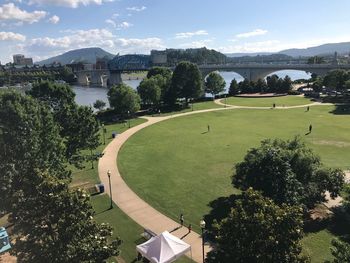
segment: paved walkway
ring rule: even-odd
[[[257,107],[241,106],[225,105],[219,99],[214,102],[225,107],[223,108],[218,108],[194,111],[166,116],[152,117],[144,117],[147,121],[120,134],[105,148],[103,157],[99,159],[98,169],[101,182],[108,187],[108,182],[107,170],[111,170],[112,198],[119,208],[141,226],[145,228],[149,229],[158,234],[166,230],[169,232],[179,227],[179,223],[169,218],[152,207],[131,190],[122,178],[117,167],[116,162],[119,151],[122,145],[134,134],[144,128],[159,122],[173,118],[183,116],[207,112],[235,109],[271,109],[271,107]],[[182,227],[172,232],[172,234],[182,239],[191,245],[192,249],[191,253],[187,255],[197,262],[202,262],[202,241],[201,236],[195,232],[188,233],[187,227]],[[302,108],[307,106],[326,105],[333,105],[324,103],[315,102],[310,104],[293,106],[279,107],[275,109],[281,109]],[[336,199],[336,201],[331,200],[331,206],[339,205],[342,199]],[[206,245],[205,248],[205,255],[211,248]],[[106,192],[109,194],[108,188]],[[135,255],[136,257],[136,248]]]
[[[99,176],[102,183],[106,186],[108,186],[108,180],[107,171],[111,170],[112,198],[119,208],[136,222],[143,227],[149,229],[158,234],[166,230],[170,232],[179,226],[179,223],[167,217],[153,208],[133,192],[124,181],[120,175],[116,162],[119,151],[121,147],[126,141],[131,136],[142,129],[158,122],[176,117],[212,111],[224,110],[226,108],[218,108],[177,114],[168,116],[152,117],[143,117],[148,120],[148,121],[132,128],[118,135],[103,151],[104,155],[100,158],[98,166]],[[188,230],[185,226],[171,233],[180,238],[192,246],[192,259],[197,262],[202,262],[202,240],[200,235],[192,231],[192,232],[188,234]],[[210,250],[210,246],[205,246],[205,254]],[[105,191],[109,194],[108,187]],[[190,252],[187,256],[191,257]],[[135,257],[136,255],[136,248],[135,250]]]

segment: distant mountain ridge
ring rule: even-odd
[[[92,47],[94,48],[85,48],[73,50],[66,52],[62,54],[36,63],[37,64],[42,65],[46,64],[47,65],[51,64],[55,62],[64,65],[72,63],[82,62],[87,63],[96,63],[96,58],[100,58],[107,57],[108,59],[112,59],[115,55],[112,54],[102,49],[97,47]]]
[[[291,49],[283,50],[277,53],[284,54],[295,57],[302,56],[308,56],[325,55],[329,55],[335,53],[333,52],[338,52],[338,54],[349,54],[350,52],[350,42],[344,42],[340,43],[330,43],[312,47],[301,49]]]
[[[331,55],[335,53],[333,52],[338,52],[338,54],[349,54],[350,52],[350,42],[343,42],[339,43],[330,43],[317,46],[300,49],[295,48],[283,50],[278,52],[265,52],[243,53],[231,53],[225,54],[226,56],[231,57],[258,56],[276,54],[282,54],[287,55],[293,57],[307,57],[319,55]]]

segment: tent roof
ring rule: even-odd
[[[137,251],[141,253],[141,254],[152,262],[157,263],[165,263],[172,262],[188,251],[190,250],[191,246],[180,239],[172,235],[167,231],[166,231],[155,237],[153,237],[145,243],[141,244],[136,247]]]

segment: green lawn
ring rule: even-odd
[[[313,233],[310,233],[305,236],[302,241],[303,247],[303,253],[309,255],[312,260],[313,263],[322,263],[327,260],[331,260],[332,259],[331,250],[330,252],[331,240],[335,237],[329,231],[325,230],[321,230],[321,231]]]
[[[91,199],[94,209],[96,213],[95,219],[100,223],[109,223],[114,229],[113,233],[113,237],[117,236],[123,240],[121,247],[121,252],[120,256],[128,263],[132,263],[136,256],[136,245],[140,244],[146,241],[141,237],[141,233],[143,233],[143,228],[137,224],[124,213],[115,205],[113,209],[109,211],[109,196],[105,194],[101,194],[103,195],[93,196]],[[184,256],[175,262],[182,263],[187,263],[194,262]]]
[[[152,116],[165,116],[172,115],[180,113],[189,112],[193,110],[193,111],[209,109],[216,108],[222,108],[225,106],[217,104],[213,101],[206,101],[204,102],[199,102],[193,103],[193,107],[191,103],[190,103],[188,108],[183,109],[178,111],[166,112],[159,114],[161,115],[157,114],[149,115]]]
[[[300,135],[310,147],[320,154],[324,163],[328,166],[349,169],[350,149],[350,137],[348,136],[350,128],[350,115],[336,115],[329,113],[334,106],[319,106],[313,107],[307,113],[304,108],[284,110],[262,110],[240,109],[206,113],[171,119],[144,129],[129,139],[122,148],[118,160],[118,166],[123,177],[131,188],[144,200],[176,221],[180,213],[184,213],[186,222],[192,224],[195,230],[199,232],[199,221],[210,209],[207,204],[216,198],[238,192],[231,185],[230,178],[234,164],[241,161],[247,150],[254,146],[258,146],[261,140],[267,138],[291,138],[296,135]],[[305,135],[311,122],[313,126],[313,132],[309,135]],[[306,241],[305,250],[313,249]],[[317,240],[318,236],[311,236],[309,240]],[[323,247],[328,253],[329,245]],[[210,133],[207,132],[207,125],[210,125]]]
[[[265,98],[246,98],[234,97],[230,97],[226,99],[226,104],[240,106],[252,106],[267,107],[271,107],[275,103],[277,107],[290,106],[303,105],[312,103],[313,102],[309,99],[299,96],[281,96],[283,97]],[[225,102],[224,98],[223,100],[222,98],[221,102]]]
[[[94,169],[91,169],[91,163],[84,163],[85,168],[79,170],[72,166],[69,167],[72,171],[73,178],[72,185],[96,184],[100,182],[98,176],[97,166],[97,162],[94,163]],[[101,134],[100,139],[101,145],[93,152],[97,152],[101,153],[106,146],[112,139],[112,132],[119,134],[128,129],[128,123],[117,123],[115,124],[105,126],[106,131],[105,136],[105,146],[103,143],[103,135],[101,130],[100,132]],[[130,127],[133,127],[147,121],[144,119],[139,118],[135,119],[130,119]],[[85,154],[89,154],[89,151],[85,151]]]

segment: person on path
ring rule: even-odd
[[[207,126],[208,132],[210,132],[210,125]]]
[[[188,233],[191,233],[192,227],[191,223],[190,225],[189,223],[188,229]]]
[[[275,102],[274,104],[273,102],[273,108],[277,107],[276,106]]]
[[[310,124],[309,127],[309,133],[313,132],[312,131],[312,124]]]
[[[184,222],[184,217],[182,213],[181,213],[180,217],[180,221],[181,227],[183,226]]]

